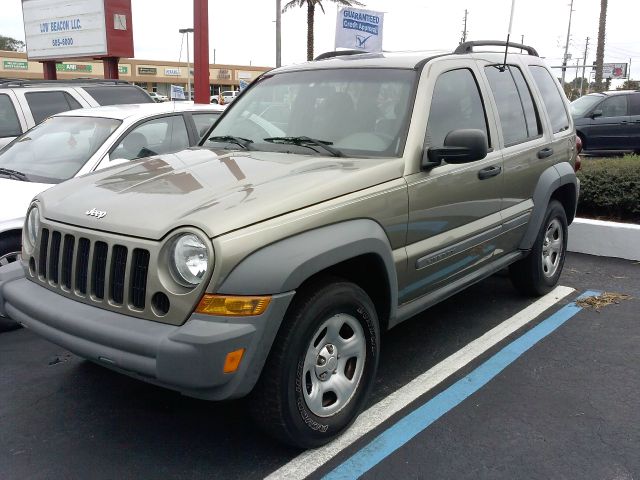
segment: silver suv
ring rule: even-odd
[[[109,105],[143,103],[153,103],[151,97],[141,88],[124,81],[102,80],[92,80],[86,79],[58,81],[0,79],[0,149],[12,140],[51,115],[65,111],[104,105]]]
[[[383,332],[474,283],[508,266],[516,288],[529,296],[547,293],[558,281],[566,254],[567,226],[574,217],[579,187],[575,174],[576,138],[566,99],[554,77],[533,48],[514,44],[529,54],[504,54],[475,50],[483,45],[471,42],[443,55],[334,53],[319,60],[267,72],[232,103],[197,148],[113,168],[58,185],[34,198],[25,221],[22,261],[0,269],[0,313],[22,323],[36,333],[84,357],[119,372],[199,398],[218,400],[249,396],[256,423],[286,443],[312,448],[330,441],[347,428],[365,406],[376,375]],[[262,114],[272,105],[280,110],[275,124]]]

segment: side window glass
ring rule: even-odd
[[[525,115],[525,119],[527,126],[528,137],[532,138],[542,134],[542,127],[538,112],[532,96],[531,91],[519,67],[510,67],[510,71],[516,84]]]
[[[18,136],[22,133],[20,124],[15,109],[9,96],[4,94],[0,94],[0,138],[5,137],[11,137]]]
[[[447,134],[453,130],[462,129],[478,129],[483,131],[489,138],[485,111],[480,92],[473,73],[467,69],[459,69],[443,73],[436,81],[432,98],[425,142],[428,146],[435,147],[443,146]]]
[[[212,125],[213,125],[220,115],[220,113],[193,113],[192,117],[195,123],[197,136],[201,139],[207,132]]]
[[[485,70],[494,98],[496,102],[504,139],[505,147],[526,141],[529,137],[529,132],[520,93],[511,72],[513,67],[508,67],[504,70],[497,66],[487,66]]]
[[[630,115],[635,116],[640,116],[640,93],[635,93],[629,96],[630,110]]]
[[[48,117],[57,113],[82,108],[82,106],[71,96],[67,93],[62,91],[52,91],[48,92],[32,92],[24,94],[36,124],[40,123]]]
[[[568,129],[570,124],[566,108],[565,107],[559,84],[545,67],[532,65],[530,69],[536,85],[540,91],[541,95],[551,122],[552,128],[554,134]]]
[[[172,153],[190,146],[186,127],[182,116],[176,115],[172,116],[151,120],[140,125],[126,135],[124,138],[110,154],[110,159],[124,159],[131,160],[144,157],[168,153]]]
[[[97,86],[83,87],[85,91],[93,97],[99,105],[116,105],[123,104],[146,103],[153,103],[153,99],[140,88],[133,86]]]
[[[613,96],[607,99],[599,106],[602,111],[602,117],[615,117],[624,116],[628,115],[627,102],[627,95],[616,95],[618,96]]]

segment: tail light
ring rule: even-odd
[[[581,166],[581,159],[579,154],[582,152],[583,146],[580,136],[576,135],[576,149],[577,153],[574,166],[574,171],[576,172],[580,170]]]

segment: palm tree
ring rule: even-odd
[[[363,6],[365,5],[355,0],[290,0],[283,8],[283,13],[292,8],[297,6],[303,8],[306,4],[307,10],[307,60],[313,60],[314,54],[314,25],[315,9],[316,5],[320,7],[323,13],[325,13],[324,7],[322,3],[324,1],[329,1],[340,5],[349,7],[354,5],[359,6]]]
[[[605,40],[606,14],[608,0],[601,0],[601,9],[599,23],[598,40],[596,54],[595,88],[596,91],[602,91],[603,87],[602,83]]]

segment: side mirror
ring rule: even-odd
[[[452,164],[461,164],[476,161],[485,158],[488,152],[488,140],[486,134],[482,130],[474,129],[458,129],[448,133],[444,141],[444,147],[433,147],[426,150],[422,160],[422,167],[426,169],[441,165],[442,161]]]
[[[590,116],[593,120],[594,119],[603,115],[603,111],[599,109],[593,111]]]

